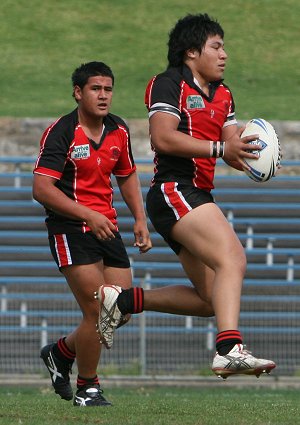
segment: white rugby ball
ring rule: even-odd
[[[257,140],[249,142],[251,144],[258,144],[263,149],[251,152],[258,153],[259,157],[258,159],[251,159],[245,158],[244,161],[250,168],[250,170],[244,170],[247,175],[256,182],[265,182],[272,178],[276,173],[280,165],[281,155],[280,143],[274,128],[269,122],[261,118],[256,118],[249,121],[246,125],[246,127],[241,136],[242,137],[258,134],[259,138]]]

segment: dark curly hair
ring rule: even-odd
[[[195,49],[201,52],[209,36],[219,35],[222,38],[224,38],[224,31],[218,22],[212,19],[206,14],[199,14],[193,15],[189,14],[183,18],[179,20],[169,34],[168,49],[168,67],[173,67],[182,66],[185,52],[190,49]]]

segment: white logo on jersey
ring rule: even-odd
[[[205,108],[205,105],[203,99],[200,95],[189,95],[186,100],[187,104],[187,109],[201,109]]]
[[[89,144],[85,144],[87,145],[82,145],[74,146],[73,150],[71,154],[71,158],[74,159],[85,159],[90,157],[90,148]]]

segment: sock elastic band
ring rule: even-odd
[[[223,331],[217,334],[216,339],[216,343],[217,343],[231,339],[238,339],[240,344],[242,342],[242,338],[241,333],[237,330],[225,330],[227,331]]]
[[[91,378],[86,378],[79,375],[77,377],[77,385],[78,389],[79,389],[88,385],[99,385],[99,379],[97,375],[95,377]]]
[[[57,341],[57,345],[59,350],[63,356],[67,359],[71,361],[75,359],[76,355],[76,354],[69,349],[66,344],[65,339],[66,338],[61,338]]]

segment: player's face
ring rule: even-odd
[[[194,59],[191,63],[191,68],[193,73],[199,81],[199,83],[204,85],[210,82],[219,80],[223,78],[227,57],[227,55],[224,49],[224,43],[222,39],[219,35],[215,35],[208,38],[201,52],[194,51]]]
[[[81,90],[77,85],[74,89],[74,93],[76,101],[77,100],[80,111],[90,116],[90,117],[99,118],[106,116],[109,112],[112,100],[113,89],[112,78],[105,76],[94,76],[89,78],[87,84]]]

